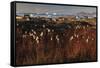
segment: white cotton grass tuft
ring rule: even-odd
[[[50,39],[51,40],[53,40],[52,36]]]
[[[36,31],[32,32],[35,34],[36,34]]]
[[[37,35],[36,39],[37,45],[39,42],[39,37]]]
[[[43,32],[41,32],[40,34],[41,38],[43,36]]]
[[[89,40],[88,41],[88,37],[86,40],[87,44]]]
[[[73,40],[73,36],[72,37],[71,35],[70,40]]]

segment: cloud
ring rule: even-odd
[[[47,13],[45,12],[51,13],[55,13],[53,12],[57,13],[61,14],[59,13],[64,14],[75,14],[81,12],[85,12],[89,13],[90,12],[91,13],[96,12],[96,8],[94,7],[88,7],[74,6],[69,6],[65,5],[67,6],[57,5],[50,5],[40,4],[36,4],[22,3],[17,3],[16,6],[16,12],[19,13]]]

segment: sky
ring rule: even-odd
[[[22,3],[16,3],[16,13],[53,13],[62,14],[71,15],[76,14],[82,12],[91,13],[96,12],[96,8],[94,7],[89,7],[75,6],[68,6],[56,5],[52,5],[40,4],[36,4]]]

